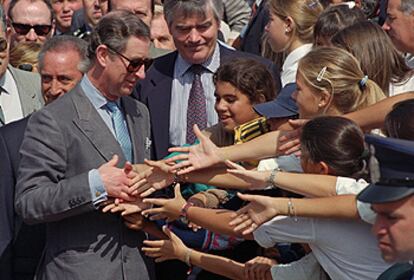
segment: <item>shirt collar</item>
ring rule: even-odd
[[[85,94],[91,102],[95,109],[99,109],[106,105],[108,101],[90,81],[86,74],[85,74],[82,79],[80,83],[80,85]],[[119,99],[116,101],[119,102]]]
[[[4,90],[3,93],[11,94],[11,93],[13,89],[13,84],[14,79],[9,69],[6,69],[6,71],[2,77],[0,79],[0,88],[1,86]]]
[[[304,56],[311,50],[313,45],[311,44],[305,44],[301,46],[292,51],[286,58],[283,64],[282,71],[284,71],[291,66],[297,63],[299,59],[300,59]]]
[[[202,62],[202,66],[210,72],[214,74],[220,65],[220,48],[218,43],[216,43],[214,51],[212,56],[210,56],[203,64]],[[193,64],[189,63],[178,53],[177,59],[176,62],[176,76],[179,77],[183,76],[192,65]]]

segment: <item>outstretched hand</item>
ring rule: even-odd
[[[270,280],[272,279],[271,272],[271,268],[272,266],[278,264],[275,260],[260,256],[258,256],[254,258],[245,263],[244,271],[244,275],[245,279],[250,280]]]
[[[109,197],[119,198],[125,201],[134,201],[133,190],[129,187],[130,183],[131,170],[118,168],[117,165],[120,158],[115,154],[111,160],[101,165],[98,169],[99,174],[103,183],[105,189]]]
[[[238,193],[238,195],[241,199],[245,201],[249,201],[250,203],[233,214],[232,215],[233,220],[228,224],[234,228],[234,232],[238,232],[242,230],[242,234],[245,235],[252,233],[255,229],[264,223],[268,221],[274,217],[278,214],[276,210],[273,206],[274,202],[274,198],[266,196],[255,195],[251,195]]]
[[[236,176],[243,180],[250,185],[248,189],[253,190],[263,189],[266,187],[267,183],[267,179],[269,175],[268,172],[264,171],[250,170],[246,170],[244,167],[229,160],[228,160],[224,163],[231,169],[227,169],[227,172]]]
[[[186,204],[186,200],[181,195],[180,185],[177,183],[174,189],[175,196],[173,199],[151,198],[146,198],[142,201],[145,203],[149,203],[159,207],[143,210],[142,215],[146,216],[150,215],[150,220],[155,220],[163,218],[167,218],[167,221],[173,221],[179,218],[182,207]]]
[[[102,210],[103,213],[110,212],[112,213],[121,212],[121,216],[129,215],[135,213],[139,213],[146,209],[150,208],[151,204],[142,202],[142,198],[136,197],[134,201],[130,201],[120,202],[116,199],[113,203],[106,205]]]
[[[281,131],[281,134],[279,138],[279,142],[278,153],[281,155],[289,155],[293,153],[298,156],[300,156],[300,138],[303,126],[310,120],[307,119],[297,119],[293,120],[289,120],[289,124],[292,126],[293,130],[289,131]]]
[[[150,167],[145,170],[138,173],[140,174],[134,178],[132,182],[131,188],[134,190],[134,194],[138,195],[141,197],[146,197],[150,195],[156,191],[164,188],[168,186],[173,183],[174,179],[174,175],[169,172],[170,167],[164,160],[157,161],[147,160],[146,158],[145,163]]]
[[[210,167],[223,161],[220,155],[218,147],[206,136],[201,132],[197,125],[194,125],[194,131],[200,143],[199,144],[187,147],[174,147],[169,149],[169,152],[179,152],[184,153],[170,158],[165,161],[168,163],[175,163],[170,170],[173,172],[177,172],[178,175],[186,174],[199,169]],[[174,162],[179,161],[178,164]]]
[[[145,247],[142,248],[142,250],[146,255],[150,257],[155,258],[155,262],[160,262],[168,260],[177,259],[182,260],[180,261],[185,261],[186,254],[189,248],[185,246],[183,242],[169,229],[165,225],[163,228],[163,232],[168,236],[169,240],[158,240],[154,241],[150,240],[144,240]]]

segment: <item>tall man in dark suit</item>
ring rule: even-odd
[[[44,224],[30,226],[23,224],[20,218],[14,212],[14,192],[20,159],[19,152],[29,117],[6,125],[0,129],[0,168],[1,172],[0,181],[0,222],[1,226],[0,231],[0,242],[1,246],[0,255],[0,279],[4,280],[13,279],[33,279],[36,268],[43,250],[45,238],[45,228]],[[43,45],[39,55],[39,71],[41,75],[42,93],[46,104],[48,104],[71,89],[79,82],[89,66],[89,60],[86,55],[87,51],[87,43],[83,40],[70,36],[62,35],[51,39]]]
[[[215,99],[214,93],[215,89],[212,76],[222,62],[240,56],[254,57],[264,63],[273,72],[278,89],[280,88],[279,73],[271,62],[262,58],[245,53],[238,52],[221,45],[217,40],[222,6],[219,0],[172,0],[164,2],[164,13],[177,50],[167,55],[157,58],[148,72],[146,78],[137,85],[137,98],[147,105],[151,116],[154,158],[161,159],[167,155],[168,147],[182,145],[186,143],[193,144],[194,138],[192,130],[193,124],[197,123],[202,129],[218,123],[218,117],[214,109]]]
[[[15,204],[16,210],[27,223],[47,223],[47,241],[44,253],[37,272],[37,279],[60,279],[63,275],[68,279],[149,279],[152,272],[152,263],[142,255],[139,249],[145,236],[143,232],[132,231],[124,227],[122,217],[100,213],[98,206],[112,196],[132,201],[129,174],[122,168],[127,160],[133,162],[142,162],[144,158],[149,156],[149,151],[146,147],[150,131],[148,113],[144,105],[129,97],[136,82],[144,77],[144,69],[148,62],[149,28],[132,13],[125,11],[117,11],[103,17],[92,34],[88,54],[92,62],[91,68],[74,89],[40,111],[32,115],[27,127],[22,145]]]

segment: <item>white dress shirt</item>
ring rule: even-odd
[[[174,77],[172,87],[170,113],[170,121],[169,132],[171,144],[174,146],[180,146],[186,143],[187,113],[188,101],[193,79],[193,73],[187,71],[192,65],[183,59],[181,55],[178,54],[174,68]],[[217,43],[212,56],[207,61],[202,64],[205,68],[205,72],[201,74],[201,79],[206,100],[207,118],[207,127],[210,127],[218,122],[218,117],[214,107],[216,98],[214,97],[215,88],[212,77],[220,65],[220,53],[219,44]]]
[[[1,90],[0,97],[0,105],[2,109],[5,119],[5,124],[24,118],[20,99],[16,83],[14,80],[12,75],[8,69],[7,69],[4,75],[0,79],[0,87],[4,90]]]

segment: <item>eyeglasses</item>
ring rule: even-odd
[[[4,38],[0,38],[0,52],[4,52],[7,48],[8,44],[6,39]]]
[[[130,59],[125,56],[119,52],[112,48],[106,45],[108,48],[110,50],[128,61],[130,63],[126,66],[126,70],[130,73],[134,73],[138,71],[144,65],[145,72],[147,70],[148,70],[151,65],[153,61],[152,59],[148,58],[143,58],[145,59],[140,58],[134,59]]]
[[[51,29],[52,29],[52,25],[32,25],[28,24],[14,23],[15,22],[11,23],[15,32],[21,35],[25,35],[30,32],[31,29],[33,28],[35,32],[38,36],[45,36],[50,33]]]

